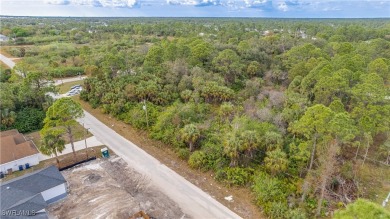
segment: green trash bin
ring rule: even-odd
[[[110,155],[109,154],[108,148],[103,148],[101,149],[102,157],[105,158],[109,158]]]

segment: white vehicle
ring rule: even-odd
[[[82,92],[82,87],[79,85],[74,85],[76,86],[72,86],[69,92],[68,91],[66,95],[68,96],[72,96],[75,95],[80,94],[81,90]]]
[[[82,85],[75,85],[70,88],[72,90],[78,88],[82,87],[80,86]]]

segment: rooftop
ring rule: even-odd
[[[50,166],[50,167],[27,174],[4,183],[0,183],[1,190],[0,209],[2,211],[15,211],[36,212],[45,208],[47,205],[46,201],[42,198],[41,192],[45,191],[54,187],[62,184],[66,182],[66,180],[55,166]]]
[[[2,132],[0,132],[0,164],[3,164],[16,160],[29,156],[39,153],[39,152],[36,147],[32,141],[26,141],[26,140],[22,134],[20,133],[15,129],[14,130],[10,130]]]

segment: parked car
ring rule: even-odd
[[[70,88],[71,90],[77,88],[81,87],[81,85],[75,85]]]

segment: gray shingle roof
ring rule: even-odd
[[[30,173],[1,184],[1,195],[0,210],[15,210],[36,211],[34,212],[44,209],[47,205],[46,201],[45,201],[40,193],[49,189],[62,184],[66,182],[66,181],[62,175],[55,166],[50,166],[50,167]]]
[[[28,210],[36,212],[45,208],[47,205],[46,201],[43,198],[41,194],[37,194],[37,195],[21,200],[9,207],[7,210],[11,210],[22,211],[28,209]]]

